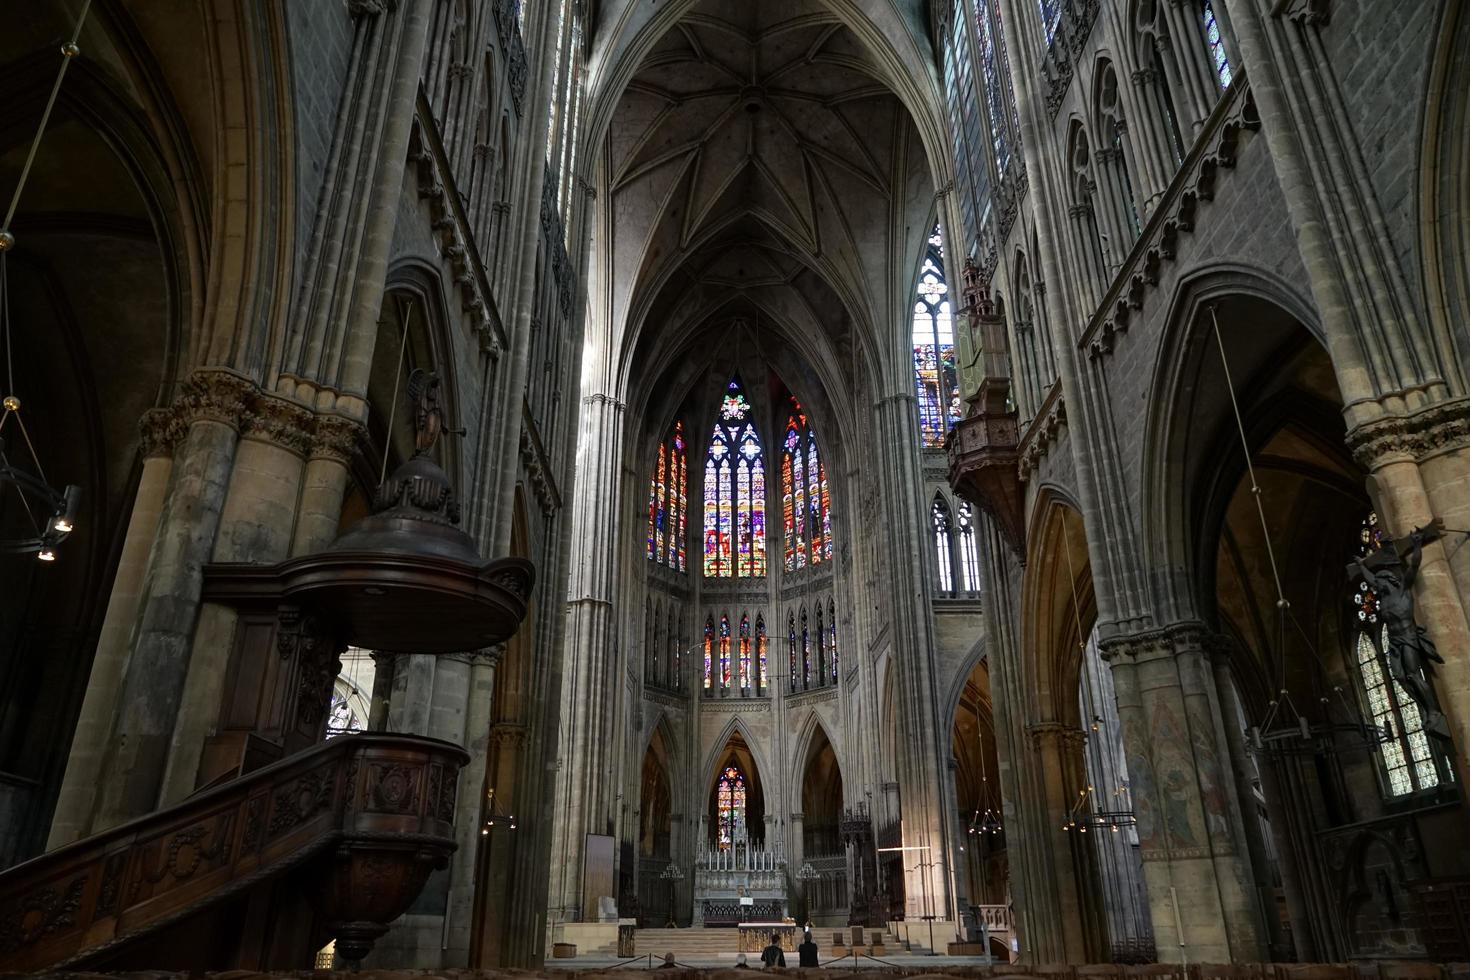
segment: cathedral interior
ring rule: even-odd
[[[1470,957],[1470,360],[1470,2],[1447,0],[34,0],[0,13],[0,972],[419,971],[753,965],[764,947],[816,943],[827,965],[973,976],[1142,976],[1202,980],[1449,980]]]

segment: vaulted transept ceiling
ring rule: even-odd
[[[773,4],[728,0],[698,0],[648,48],[612,109],[604,159],[608,288],[606,319],[626,358],[623,377],[657,381],[721,318],[759,319],[816,371],[825,387],[850,388],[855,344],[883,349],[903,315],[913,265],[934,213],[933,177],[915,125],[871,51],[833,8],[817,0]]]

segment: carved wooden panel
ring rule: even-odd
[[[449,743],[398,735],[362,734],[337,738],[166,809],[31,860],[0,875],[0,971],[29,971],[83,962],[202,911],[245,884],[281,874],[330,851],[331,865],[354,879],[372,877],[377,888],[374,909],[355,908],[351,892],[328,903],[333,921],[370,920],[377,914],[397,916],[417,892],[430,866],[454,850],[452,818],[455,783],[467,754]]]

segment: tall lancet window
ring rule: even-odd
[[[751,409],[738,378],[730,380],[711,435],[705,470],[704,501],[704,572],[707,577],[759,577],[765,575],[765,472],[762,444],[753,424]]]
[[[977,534],[972,507],[968,501],[960,501],[957,510],[957,520],[958,554],[962,586],[966,592],[977,594],[980,590],[980,571],[977,542],[976,538]]]
[[[719,629],[719,665],[720,687],[725,688],[731,687],[731,630],[729,618],[726,614],[721,619]]]
[[[939,577],[940,588],[943,593],[951,594],[954,588],[953,577],[951,533],[951,513],[947,503],[941,494],[936,494],[931,509],[932,525]]]
[[[1234,77],[1214,9],[1213,0],[1204,0],[1201,12],[1204,33],[1216,79],[1222,90],[1228,88]]]
[[[834,601],[829,598],[828,603],[828,621],[827,625],[828,635],[829,666],[832,682],[836,683],[839,678],[839,659],[837,643],[837,626]]]
[[[800,404],[792,398],[783,441],[781,481],[782,489],[783,532],[785,544],[785,570],[792,571],[832,559],[830,496],[825,469],[818,450],[816,437]]]
[[[650,486],[646,551],[647,558],[678,571],[686,569],[687,495],[687,457],[682,422],[678,420],[665,441],[660,443]]]
[[[756,625],[756,654],[758,662],[758,679],[759,687],[763,692],[769,685],[768,673],[768,659],[766,627],[763,616],[758,615]]]
[[[715,628],[712,616],[707,618],[704,630],[704,662],[703,685],[707,690],[713,687],[713,665]]]
[[[751,632],[748,614],[742,614],[739,626],[739,678],[737,686],[743,688],[749,688],[753,686],[753,681],[751,654]]]
[[[746,779],[736,766],[728,766],[723,772],[717,786],[718,824],[718,844],[721,849],[728,849],[745,837],[746,797]]]
[[[960,401],[957,378],[951,302],[945,277],[941,232],[937,223],[929,240],[918,278],[913,317],[913,357],[921,442],[924,447],[942,447],[948,430],[960,419]]]

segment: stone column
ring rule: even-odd
[[[1162,961],[1221,962],[1258,962],[1262,957],[1259,918],[1251,898],[1252,880],[1233,792],[1221,761],[1220,714],[1211,671],[1202,648],[1204,632],[1197,624],[1181,623],[1165,629],[1104,640],[1104,656],[1112,670],[1158,954]]]
[[[407,734],[430,735],[432,706],[437,659],[434,655],[400,654],[395,656],[392,693],[388,713],[388,731]]]
[[[211,560],[218,562],[276,563],[288,557],[305,455],[309,453],[313,437],[311,412],[303,406],[275,396],[257,395],[242,418],[241,433]],[[204,602],[192,638],[187,677],[175,724],[159,804],[168,806],[192,795],[202,777],[212,778],[218,774],[199,772],[205,741],[217,726],[223,686],[233,649],[238,614],[233,607]]]
[[[141,419],[144,462],[91,670],[54,814],[48,849],[59,847],[89,834],[97,789],[108,750],[120,691],[126,668],[130,636],[142,600],[149,559],[164,506],[173,464],[172,453],[181,434],[171,411],[155,409]]]
[[[619,743],[612,726],[618,698],[610,694],[609,685],[621,686],[612,619],[618,586],[614,572],[622,528],[620,499],[623,405],[604,394],[593,394],[583,400],[583,456],[579,461],[573,508],[574,529],[567,616],[567,646],[562,686],[560,752],[557,794],[561,809],[553,831],[551,905],[568,921],[579,921],[596,912],[581,908],[584,835],[609,825],[614,816],[610,756],[611,748]]]
[[[290,548],[291,557],[315,553],[323,549],[337,537],[340,529],[343,502],[350,477],[349,468],[366,436],[365,425],[340,415],[329,414],[316,417],[315,437],[304,472],[295,529]]]
[[[477,867],[480,859],[496,669],[506,649],[503,643],[466,657],[469,671],[463,745],[470,753],[470,763],[461,771],[455,810],[455,833],[458,849],[452,857],[443,968],[468,967],[473,930]]]
[[[1052,957],[1063,962],[1095,962],[1102,953],[1096,909],[1090,901],[1102,894],[1089,847],[1077,847],[1071,831],[1062,829],[1087,783],[1084,731],[1074,726],[1049,720],[1026,727],[1042,785],[1043,812],[1031,819],[1038,833],[1052,836],[1051,846],[1045,849],[1058,913],[1056,923],[1061,929],[1059,956]]]
[[[1283,942],[1274,903],[1274,896],[1267,898],[1267,884],[1271,879],[1271,862],[1265,836],[1254,801],[1254,786],[1252,775],[1256,769],[1249,754],[1238,718],[1244,717],[1239,705],[1238,692],[1230,671],[1230,649],[1219,636],[1212,638],[1211,662],[1216,690],[1218,694],[1230,767],[1234,781],[1242,828],[1255,886],[1253,896],[1261,916],[1264,929],[1262,941],[1270,946],[1281,946]],[[1283,880],[1288,875],[1283,867]]]
[[[199,371],[187,381],[173,409],[180,424],[188,428],[176,452],[172,480],[154,542],[118,699],[107,758],[101,770],[96,814],[88,832],[99,832],[157,808],[175,722],[183,694],[202,587],[202,567],[211,557],[238,440],[238,429],[253,387],[247,379],[226,370]]]
[[[368,730],[378,732],[387,730],[396,662],[396,657],[392,654],[374,652],[370,655],[375,665],[374,678],[368,723]]]

